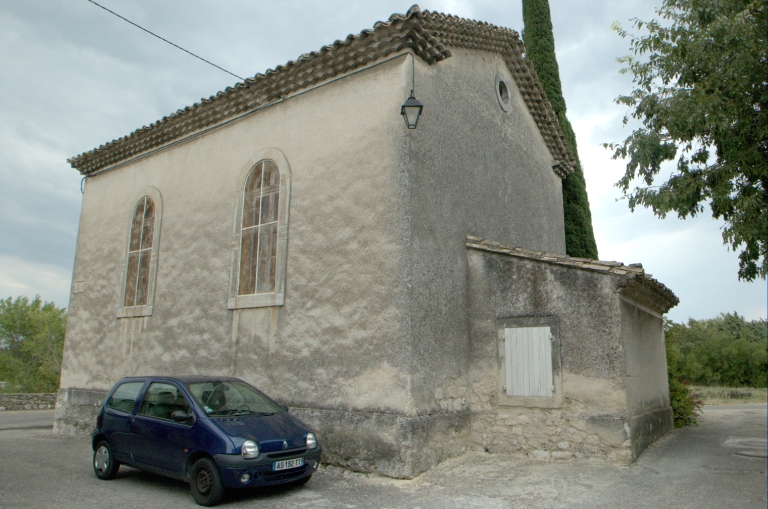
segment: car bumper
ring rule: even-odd
[[[277,458],[273,453],[264,453],[253,459],[245,459],[238,455],[217,454],[213,457],[219,466],[224,486],[228,488],[248,488],[288,483],[312,475],[319,465],[321,453],[321,446],[314,450],[297,450],[295,455],[289,453],[292,451],[282,451]],[[304,458],[304,466],[285,470],[273,471],[273,462],[296,458]],[[243,477],[247,473],[247,481],[243,483]]]

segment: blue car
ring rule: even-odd
[[[321,450],[317,437],[301,421],[260,391],[239,379],[228,377],[185,376],[181,377],[132,377],[122,379],[113,387],[99,413],[92,441],[94,472],[99,479],[114,479],[121,464],[190,482],[191,494],[199,505],[215,506],[222,500],[226,488],[246,488],[283,484],[301,485],[307,482],[319,465]]]

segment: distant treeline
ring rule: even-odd
[[[4,300],[0,299],[0,382],[6,382],[0,388],[0,392],[13,393],[49,393],[58,391],[67,315],[66,309],[57,307],[54,303],[43,303],[39,296],[30,301],[27,297],[21,296],[14,299],[10,297]]]
[[[768,325],[765,319],[749,321],[735,313],[720,314],[717,318],[699,320],[689,319],[687,324],[665,321],[665,337],[667,345],[668,366],[670,378],[695,385],[738,387],[755,387],[764,388],[768,386],[768,360],[767,356],[768,340]]]

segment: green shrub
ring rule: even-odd
[[[693,424],[697,424],[696,418],[700,409],[702,402],[695,397],[689,386],[686,385],[673,377],[669,377],[669,382],[670,404],[673,410],[674,426],[678,428]]]

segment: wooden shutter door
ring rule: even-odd
[[[505,328],[506,393],[509,396],[534,396],[549,397],[553,396],[552,353],[550,327],[521,327],[519,328]]]

